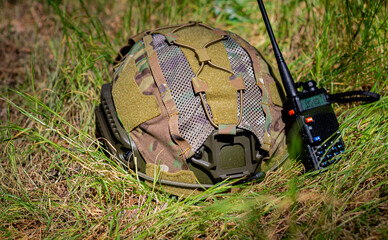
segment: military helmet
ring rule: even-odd
[[[275,76],[269,64],[257,50],[236,34],[208,26],[199,22],[190,22],[186,24],[162,27],[151,31],[145,31],[129,39],[128,44],[121,49],[115,61],[116,65],[112,82],[101,87],[101,104],[95,108],[96,122],[96,135],[102,139],[106,150],[131,169],[148,184],[159,182],[159,187],[175,195],[186,195],[203,190],[227,179],[253,180],[262,179],[267,171],[274,169],[287,159],[285,140],[285,125],[281,116],[284,93],[282,85]]]

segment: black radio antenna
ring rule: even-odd
[[[277,43],[272,30],[266,11],[263,3],[262,0],[257,0],[263,19],[265,23],[268,34],[270,38],[278,66],[279,70],[285,90],[286,91],[287,97],[291,98],[297,96],[297,92],[294,84],[295,84],[291,74],[289,70]]]

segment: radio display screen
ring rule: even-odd
[[[326,104],[329,102],[327,102],[324,94],[320,94],[308,98],[302,99],[300,100],[302,105],[303,109],[306,110],[321,106]]]

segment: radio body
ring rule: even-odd
[[[290,155],[296,158],[300,158],[305,167],[306,171],[315,170],[320,170],[329,166],[339,159],[337,156],[345,150],[343,141],[340,135],[338,121],[330,102],[329,97],[325,89],[321,88],[317,90],[315,81],[309,81],[303,84],[303,92],[297,92],[296,96],[289,97],[284,107],[284,111],[283,115],[285,119],[288,133],[287,141],[289,149]]]
[[[283,118],[286,123],[287,141],[290,156],[301,160],[305,167],[306,171],[315,170],[320,170],[329,166],[338,160],[336,156],[344,151],[344,144],[339,131],[339,126],[337,118],[330,103],[328,94],[324,88],[316,89],[316,84],[313,80],[303,83],[299,82],[295,83],[279,48],[274,35],[262,0],[257,0],[273,49],[287,98],[283,110]],[[303,86],[302,93],[296,90]]]

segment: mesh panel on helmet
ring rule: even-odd
[[[232,69],[235,74],[240,74],[243,76],[245,87],[246,88],[243,94],[243,115],[241,123],[238,127],[245,129],[254,133],[262,144],[262,140],[264,132],[264,126],[265,118],[263,110],[261,106],[261,101],[262,95],[260,89],[256,84],[254,73],[251,60],[249,56],[243,48],[236,43],[231,37],[223,41],[225,47],[227,52],[228,56]],[[238,94],[238,102],[240,101]],[[237,108],[240,108],[239,104]]]
[[[210,134],[215,129],[208,120],[204,112],[199,96],[195,96],[192,87],[191,79],[195,76],[186,58],[180,48],[175,45],[169,45],[163,35],[157,34],[153,34],[153,40],[155,51],[157,52],[158,60],[176,106],[179,114],[178,127],[179,131],[184,139],[188,141],[194,151],[198,150],[202,145]]]
[[[199,149],[214,129],[208,120],[204,112],[199,96],[195,96],[192,87],[191,79],[195,76],[185,56],[179,47],[175,45],[169,45],[163,35],[154,33],[153,38],[154,47],[158,57],[158,60],[176,106],[179,114],[178,127],[179,131],[184,139],[188,141],[194,151]],[[261,103],[261,99],[262,95],[260,89],[256,84],[254,73],[250,57],[243,48],[238,45],[231,37],[223,41],[232,69],[235,74],[242,74],[246,88],[243,94],[243,115],[241,123],[238,127],[253,132],[262,144],[262,137],[263,139],[265,118]],[[239,95],[237,95],[237,100],[239,104]],[[210,113],[211,114],[209,106],[207,106]]]

